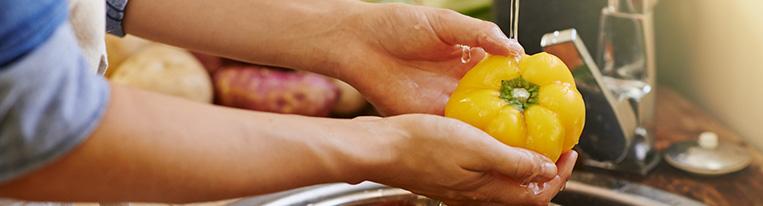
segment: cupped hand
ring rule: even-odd
[[[578,155],[574,150],[562,154],[556,165],[560,172],[549,181],[516,186],[516,182],[509,180],[498,180],[495,184],[487,185],[481,189],[492,195],[493,199],[488,199],[487,201],[481,200],[443,199],[447,206],[486,206],[509,205],[540,205],[544,206],[549,205],[550,201],[565,187],[567,181],[570,177]],[[511,186],[506,186],[506,184],[515,184]]]
[[[350,36],[344,36],[346,44],[336,43],[344,48],[340,62],[344,62],[341,70],[334,74],[359,89],[366,97],[382,114],[389,115],[408,113],[421,113],[442,114],[450,93],[455,89],[459,79],[487,53],[502,55],[518,55],[524,53],[523,49],[516,41],[508,39],[494,23],[465,16],[450,10],[400,4],[364,4],[358,12],[343,25],[350,29]],[[474,48],[471,52],[471,61],[465,64],[461,62],[462,50],[458,45],[467,45]]]
[[[358,173],[368,175],[365,179],[409,190],[415,193],[443,201],[449,205],[540,205],[547,204],[563,186],[571,174],[577,154],[571,151],[563,155],[556,165],[547,158],[537,153],[505,145],[478,129],[459,121],[438,116],[421,114],[411,114],[380,119],[366,120],[382,124],[373,126],[376,131],[396,131],[376,133],[381,135],[372,138],[362,137],[365,141],[354,156],[375,163]],[[540,187],[532,187],[536,182]]]

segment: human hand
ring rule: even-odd
[[[351,35],[342,37],[351,40],[345,45],[341,45],[344,50],[339,60],[341,68],[333,74],[348,82],[360,90],[374,106],[386,115],[409,113],[423,113],[442,114],[450,94],[455,88],[460,78],[472,67],[484,57],[485,52],[501,55],[519,55],[524,53],[523,48],[514,40],[508,39],[494,23],[465,16],[451,10],[399,4],[363,4],[359,7],[363,11],[346,21],[345,26],[351,29]],[[476,48],[471,51],[471,61],[465,64],[461,63],[462,49],[456,45],[466,45]]]
[[[373,4],[355,0],[320,0],[261,1],[235,0],[223,5],[212,1],[201,1],[190,3],[180,0],[151,1],[147,0],[140,1],[134,0],[125,16],[125,30],[131,34],[189,49],[257,64],[311,71],[344,80],[360,90],[383,114],[422,113],[442,114],[449,95],[454,89],[461,76],[484,56],[485,52],[502,55],[521,54],[523,49],[518,43],[505,37],[495,24],[465,16],[449,10],[400,4]],[[470,64],[462,64],[459,59],[461,51],[456,44],[461,44],[483,49],[474,49]]]
[[[354,181],[368,180],[406,189],[419,194],[443,201],[449,205],[545,205],[555,196],[570,176],[577,156],[575,152],[564,153],[556,165],[544,156],[524,149],[506,146],[480,130],[457,120],[432,115],[414,114],[381,119],[359,120],[371,123],[378,135],[371,137],[358,137],[366,143],[352,143],[356,146],[352,156],[366,163],[364,169],[354,173],[367,175]],[[543,187],[539,188],[525,185],[534,181]]]

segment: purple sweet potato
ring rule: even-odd
[[[251,65],[249,66],[234,66],[221,68],[214,73],[214,81],[218,104],[233,107],[260,111],[311,116],[327,116],[336,104],[339,98],[339,91],[335,84],[329,79],[320,75],[311,73],[277,70],[261,66]]]

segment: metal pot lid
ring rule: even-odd
[[[677,168],[691,173],[703,175],[722,175],[738,171],[747,167],[751,162],[751,157],[748,151],[740,146],[733,144],[719,141],[717,134],[712,132],[703,132],[696,141],[692,140],[676,143],[670,146],[665,153],[665,159],[671,165]]]

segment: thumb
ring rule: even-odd
[[[476,171],[494,172],[498,175],[507,177],[520,183],[539,182],[545,182],[551,180],[558,175],[557,166],[548,158],[538,153],[528,150],[516,147],[506,145],[477,128],[472,127],[468,124],[457,121],[456,122],[462,123],[461,126],[454,126],[451,128],[463,128],[452,133],[457,136],[472,137],[481,141],[471,142],[469,148],[472,148],[471,153],[475,155],[481,161],[474,161],[462,166],[466,169]]]
[[[514,39],[509,39],[500,29],[497,25],[492,22],[482,20],[463,15],[455,11],[444,9],[439,9],[429,13],[428,18],[434,31],[445,43],[453,45],[462,44],[474,47],[480,47],[489,53],[500,55],[520,55],[525,54],[523,47]]]
[[[550,160],[542,155],[525,149],[507,146],[496,141],[496,148],[493,149],[494,154],[490,156],[490,160],[494,163],[492,166],[492,170],[502,175],[504,175],[522,183],[535,182],[544,182],[553,179],[557,174],[557,166]]]

